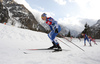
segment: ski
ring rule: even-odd
[[[33,51],[31,52],[36,51],[46,51],[50,50],[53,51],[53,49],[44,48],[41,48],[37,49],[24,49],[28,51],[23,52],[25,54],[31,54],[29,51]]]
[[[45,50],[43,51],[48,50],[49,50],[53,52],[58,52],[65,51],[69,51],[71,50],[61,49],[63,50],[54,49],[42,48],[38,49],[28,49],[26,50],[34,51]]]
[[[60,52],[65,50],[63,48],[63,50],[53,49],[55,50],[51,52]],[[67,49],[66,51],[68,51]]]
[[[38,49],[26,49],[29,50],[33,51],[38,50],[54,50],[54,49],[42,48]]]
[[[53,53],[56,52],[63,52],[61,51],[54,51],[56,50],[52,51]]]

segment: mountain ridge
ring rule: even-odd
[[[45,28],[40,25],[37,21],[34,16],[24,5],[16,3],[14,0],[0,0],[0,3],[1,7],[0,5],[1,10],[0,13],[2,13],[0,16],[2,16],[0,17],[5,19],[4,20],[2,18],[1,20],[0,22],[3,23],[5,22],[10,24],[11,25],[22,28],[33,30],[39,30],[37,31],[41,30],[39,31],[45,31]],[[4,9],[5,11],[6,12],[3,11]],[[6,17],[8,18],[5,18]]]

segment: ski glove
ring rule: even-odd
[[[58,29],[55,29],[55,33],[58,33]]]

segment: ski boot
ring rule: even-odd
[[[59,45],[58,43],[57,45],[57,49],[54,50],[57,51],[62,51],[62,49]]]
[[[90,42],[90,46],[93,46],[91,44]]]
[[[53,46],[52,46],[47,49],[52,49],[57,48],[56,44],[53,42],[55,41],[52,42]]]
[[[86,44],[83,45],[86,46]]]

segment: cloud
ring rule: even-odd
[[[85,25],[86,23],[90,26],[91,26],[97,22],[97,20],[91,19],[81,19],[80,22],[81,24]]]
[[[24,0],[13,0],[16,2],[20,4],[22,4],[27,8],[30,10],[32,10],[32,9],[28,3]]]
[[[100,11],[99,7],[100,5],[100,0],[69,0],[69,2],[73,2],[77,4],[80,8],[81,17],[91,19],[100,19],[100,13],[99,15]]]
[[[78,16],[74,17],[70,17],[68,13],[68,16],[67,16],[63,18],[59,18],[58,22],[59,20],[59,24],[61,24],[67,27],[72,30],[74,30],[80,32],[84,30],[84,26],[86,23],[90,26],[91,26],[97,22],[97,20],[91,19],[81,18]]]
[[[61,5],[65,5],[66,4],[66,0],[53,0],[56,2]]]
[[[36,9],[32,9],[28,3],[24,0],[13,0],[16,2],[20,4],[22,4],[29,10],[30,10],[35,17],[38,22],[43,23],[42,19],[41,18],[41,14],[45,12],[45,14],[46,12],[47,16],[51,16],[54,17],[56,15],[54,13],[50,12],[43,11],[45,10],[44,9],[44,8],[38,6],[38,8],[44,12],[42,12]]]
[[[83,28],[83,23],[82,25],[79,21],[81,20],[77,17],[66,17],[64,18],[59,18],[59,24],[61,24],[68,27],[70,29],[79,31],[79,32],[83,30],[79,28]]]
[[[44,8],[40,7],[37,7],[41,10],[44,11]]]
[[[74,16],[74,17],[69,14],[65,15],[67,16],[63,18],[59,18],[59,23],[64,25],[65,26],[66,26],[70,29],[79,31],[80,32],[85,29],[84,28],[85,23],[87,23],[91,26],[96,23],[99,18],[100,20],[100,13],[99,15],[100,11],[100,8],[99,10],[100,3],[99,5],[100,1],[100,0],[69,0],[70,4],[72,1],[72,3],[77,4],[80,9],[80,14],[77,14],[77,16]]]

